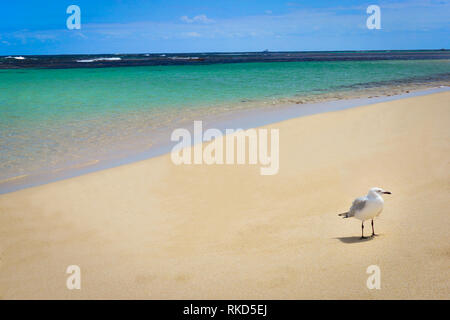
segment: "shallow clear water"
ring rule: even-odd
[[[196,119],[202,119],[207,115],[224,113],[238,109],[277,104],[283,102],[301,100],[312,96],[319,97],[339,92],[343,94],[357,90],[378,87],[394,87],[402,83],[407,85],[437,81],[448,83],[450,72],[450,60],[392,60],[388,61],[331,61],[309,62],[278,62],[192,65],[70,69],[30,69],[0,70],[0,180],[47,170],[51,171],[79,165],[94,160],[105,159],[114,154],[120,153],[124,155],[137,150],[145,150],[158,143],[158,134]]]

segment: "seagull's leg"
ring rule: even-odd
[[[372,218],[371,222],[372,228],[372,236],[376,236],[375,232],[374,231],[374,223]]]
[[[362,221],[362,234],[360,239],[365,239],[364,234],[364,221]]]

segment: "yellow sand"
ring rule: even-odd
[[[98,298],[291,299],[316,298],[359,299],[450,298],[450,200],[450,92],[445,92],[284,121],[266,127],[280,129],[280,170],[277,176],[260,176],[259,166],[174,166],[168,155],[0,196],[0,298],[54,298],[59,299]],[[394,194],[385,197],[385,208],[374,228],[381,235],[367,241],[359,241],[361,223],[354,219],[341,219],[336,214],[347,210],[353,198],[365,194],[372,185],[385,188]],[[72,264],[81,266],[82,290],[67,290],[65,269]],[[369,290],[366,286],[368,265],[378,265],[381,269],[381,290]],[[366,233],[371,233],[367,222]]]

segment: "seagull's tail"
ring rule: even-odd
[[[342,216],[344,218],[348,218],[348,213],[350,212],[346,212],[344,213],[338,214],[338,216]]]

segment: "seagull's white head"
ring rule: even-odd
[[[381,196],[383,194],[391,194],[391,192],[390,192],[378,187],[374,187],[370,189],[369,194],[377,194]]]

